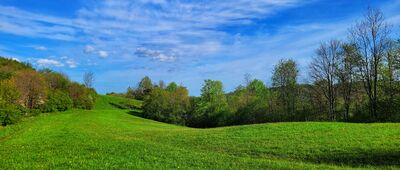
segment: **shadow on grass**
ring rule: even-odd
[[[346,165],[355,167],[362,166],[370,165],[373,166],[400,166],[400,150],[393,150],[389,151],[364,151],[360,152],[358,151],[342,153],[336,153],[334,152],[328,153],[308,159],[304,159],[307,161],[319,163],[326,163],[340,165]]]
[[[144,118],[142,112],[140,110],[136,109],[134,110],[130,110],[129,109],[128,114],[135,116],[141,117]]]
[[[137,106],[124,104],[125,103],[117,103],[109,102],[110,105],[116,108],[124,110],[132,109],[135,110],[140,110],[141,108]]]

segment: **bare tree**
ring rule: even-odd
[[[165,89],[166,87],[165,82],[162,80],[160,80],[158,84],[158,87],[162,89]]]
[[[341,42],[336,40],[332,40],[327,43],[322,43],[317,51],[316,50],[317,56],[313,60],[311,64],[311,77],[314,79],[315,85],[323,95],[327,101],[328,105],[328,117],[332,120],[336,120],[336,115],[335,111],[337,95],[337,88],[336,84],[338,83],[338,79],[336,75],[339,59],[342,54]]]
[[[246,89],[245,92],[245,100],[247,105],[249,102],[250,93],[248,88],[252,80],[252,77],[250,73],[245,73],[244,76],[244,81]]]
[[[251,83],[252,79],[252,75],[249,73],[245,73],[244,76],[244,80],[245,86],[247,86]]]
[[[374,9],[370,8],[365,16],[364,20],[357,23],[350,31],[350,36],[354,44],[356,44],[360,51],[362,57],[359,69],[364,86],[364,88],[368,96],[369,101],[370,113],[374,118],[377,118],[377,114],[378,90],[379,66],[382,62],[386,50],[387,50],[389,42],[390,26],[385,22],[385,18],[382,12],[378,9]]]
[[[91,88],[93,87],[94,79],[95,81],[94,73],[92,72],[86,72],[83,77],[84,83],[84,84],[87,88]]]

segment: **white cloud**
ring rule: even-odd
[[[103,50],[96,51],[96,48],[94,46],[90,45],[86,45],[84,50],[82,51],[87,54],[95,53],[101,58],[106,58],[110,55],[109,54],[107,51]]]
[[[139,57],[150,58],[157,61],[164,62],[171,62],[176,60],[176,56],[173,54],[168,54],[165,52],[150,49],[143,47],[139,47],[141,48],[137,48],[135,54]]]
[[[96,50],[93,46],[89,45],[86,45],[84,51],[86,53],[91,53],[95,51]]]
[[[58,67],[63,67],[64,65],[64,64],[56,60],[50,59],[39,59],[36,62],[39,66],[44,67],[49,67],[53,66]]]
[[[98,56],[101,58],[107,58],[109,55],[107,51],[100,50],[99,52],[98,50]]]
[[[68,59],[65,63],[67,64],[69,68],[76,68],[78,64],[77,62],[71,59]]]
[[[44,46],[39,46],[35,47],[35,49],[40,51],[44,51],[48,50],[48,48]]]

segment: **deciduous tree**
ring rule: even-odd
[[[362,57],[359,68],[364,86],[364,88],[367,94],[369,101],[370,114],[375,118],[377,118],[377,104],[379,96],[378,95],[378,87],[380,72],[379,68],[385,54],[388,48],[389,42],[390,27],[385,20],[383,13],[378,9],[370,8],[362,21],[358,22],[350,31],[350,35],[352,43],[356,44],[359,50]]]
[[[273,87],[277,88],[279,93],[279,99],[280,101],[283,105],[285,113],[293,115],[294,114],[296,109],[295,108],[297,89],[297,79],[299,71],[298,70],[296,62],[294,60],[288,59],[290,60],[280,60],[278,64],[275,67],[273,72],[272,83]]]
[[[17,72],[13,78],[13,80],[20,94],[20,100],[24,106],[30,109],[36,108],[37,107],[41,104],[45,103],[45,102],[47,98],[47,92],[48,88],[44,78],[38,73],[36,71],[32,70],[22,70]]]
[[[88,72],[84,73],[83,79],[85,87],[89,88],[93,88],[93,84],[95,79],[94,73],[92,72]]]
[[[338,84],[337,70],[342,53],[342,43],[336,40],[332,40],[327,43],[321,43],[320,47],[316,50],[316,56],[313,60],[311,64],[311,76],[315,83],[315,87],[322,93],[326,100],[328,104],[328,116],[331,120],[335,120],[336,116],[335,110],[337,99],[337,82]]]

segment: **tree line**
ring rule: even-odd
[[[361,122],[377,122],[400,121],[400,70],[400,40],[394,39],[391,35],[392,26],[387,23],[383,14],[380,10],[370,8],[362,20],[354,24],[349,30],[347,39],[343,40],[334,39],[320,44],[309,66],[308,79],[310,83],[298,84],[299,70],[298,65],[294,59],[284,59],[275,65],[272,78],[272,87],[267,87],[262,80],[252,79],[250,74],[245,75],[245,84],[237,87],[233,92],[225,93],[222,82],[214,80],[205,80],[199,97],[188,96],[188,89],[173,82],[167,85],[162,81],[154,84],[148,76],[144,77],[135,88],[128,87],[127,92],[122,96],[143,100],[143,112],[138,114],[144,117],[166,122],[196,127],[211,127],[240,124],[286,121],[338,121]]]
[[[37,115],[41,113],[50,112],[65,111],[72,108],[89,109],[93,108],[97,93],[94,89],[90,86],[93,80],[93,75],[85,74],[86,82],[86,86],[72,81],[64,74],[55,72],[49,69],[35,70],[29,63],[21,63],[12,59],[0,57],[0,124],[4,126],[10,124],[12,124],[24,117]]]

